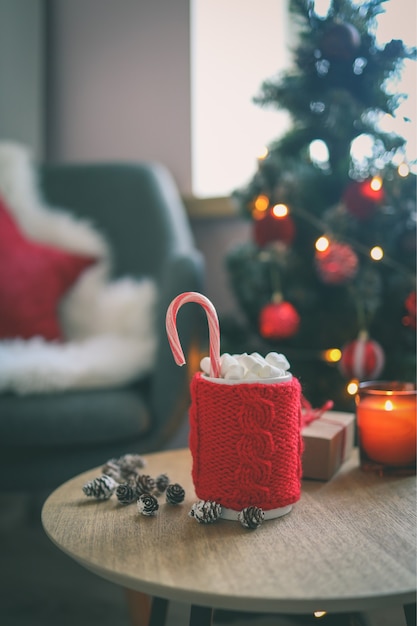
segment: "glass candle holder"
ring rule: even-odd
[[[371,381],[360,383],[356,399],[356,412],[361,468],[366,471],[372,471],[385,475],[402,475],[415,474],[416,470],[416,401],[417,393],[415,384],[392,381]]]

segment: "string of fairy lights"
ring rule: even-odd
[[[296,215],[309,222],[320,233],[314,244],[316,259],[328,253],[333,243],[340,240],[337,234],[329,232],[329,227],[323,220],[299,207],[291,207],[282,201],[271,205],[271,200],[265,193],[261,193],[254,199],[251,209],[252,220],[258,221],[264,219],[266,214],[277,220],[287,219],[291,214]],[[367,247],[359,242],[344,236],[343,241],[348,244],[358,253],[367,257],[374,263],[383,263],[401,273],[409,275],[412,273],[408,269],[389,256],[381,245],[377,244]],[[361,191],[364,197],[377,202],[381,199],[383,192],[383,178],[379,174],[371,177],[361,183]],[[331,347],[314,355],[328,363],[336,364],[341,361],[343,354],[342,349],[335,347]],[[407,177],[411,172],[409,164],[405,161],[400,161],[396,167],[397,174],[402,178]],[[346,389],[347,394],[353,396],[357,393],[359,381],[356,377],[347,382]],[[259,166],[268,156],[268,149],[264,148],[258,159]],[[321,156],[321,162],[324,163],[325,157]],[[362,331],[365,337],[366,332]]]

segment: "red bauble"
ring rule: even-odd
[[[288,215],[284,217],[275,217],[271,210],[267,210],[259,219],[255,219],[253,223],[253,237],[258,246],[263,247],[272,242],[279,241],[289,245],[292,243],[295,235],[295,224],[291,217]]]
[[[374,215],[384,198],[384,192],[382,187],[378,189],[373,189],[371,185],[371,179],[360,182],[355,181],[349,184],[345,190],[342,199],[348,212],[360,221],[369,219]]]
[[[300,317],[293,305],[285,301],[268,303],[261,311],[259,319],[259,332],[264,339],[279,340],[289,338],[295,335],[299,329],[300,321]]]
[[[331,242],[327,249],[323,251],[318,251],[315,258],[317,270],[323,282],[327,284],[336,285],[340,285],[351,279],[356,275],[358,268],[358,258],[356,254],[348,244],[339,243],[335,242]]]
[[[342,356],[339,365],[340,370],[344,377],[348,379],[355,378],[359,380],[374,379],[378,377],[384,367],[385,359],[383,350],[379,343],[373,340],[369,339],[366,333],[361,333],[357,339],[345,345],[342,351]]]
[[[416,292],[414,291],[409,294],[405,300],[404,305],[407,311],[407,315],[403,316],[402,322],[404,326],[409,327],[415,330],[416,328],[416,323],[417,303]]]
[[[331,61],[348,61],[354,58],[361,44],[361,39],[358,31],[351,23],[338,22],[332,24],[324,33],[321,39],[320,45],[320,49],[324,57]]]

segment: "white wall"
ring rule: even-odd
[[[43,0],[0,0],[0,140],[9,140],[21,142],[29,146],[35,156],[42,157],[44,152],[44,19]]]
[[[191,193],[190,81],[189,0],[55,0],[50,6],[51,45],[49,97],[49,159],[59,162],[120,159],[137,160],[142,158],[159,160],[169,168],[184,195]]]
[[[254,103],[253,99],[264,80],[287,68],[292,61],[289,51],[294,39],[288,9],[288,0],[191,0],[191,44],[193,191],[198,197],[228,196],[235,189],[243,186],[251,179],[257,167],[257,158],[270,142],[277,139],[289,126],[289,113],[270,107],[262,107]]]

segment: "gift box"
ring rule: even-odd
[[[302,459],[303,479],[329,480],[337,472],[340,467],[351,455],[354,443],[354,430],[355,418],[354,414],[334,411],[328,411],[312,421],[301,430],[304,444]]]

